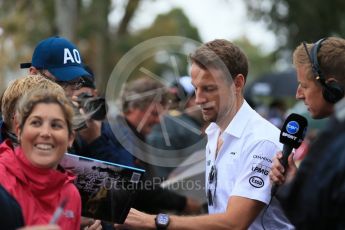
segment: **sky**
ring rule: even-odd
[[[245,5],[243,0],[143,0],[130,25],[130,30],[135,30],[149,26],[158,14],[166,13],[175,7],[180,7],[188,17],[192,24],[198,28],[201,37],[204,42],[219,38],[223,38],[231,40],[245,36],[255,45],[259,45],[263,52],[269,52],[275,49],[276,45],[276,38],[273,33],[267,30],[263,22],[254,22],[249,20],[247,14]],[[123,14],[122,10],[125,0],[116,0],[114,3],[114,10],[109,19],[111,23],[117,23]]]

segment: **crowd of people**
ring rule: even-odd
[[[281,162],[283,145],[279,141],[279,128],[283,123],[280,103],[272,116],[274,120],[267,120],[254,110],[243,96],[249,70],[248,59],[244,52],[235,44],[224,39],[217,39],[203,44],[190,54],[191,76],[182,77],[169,87],[148,76],[142,76],[128,82],[123,89],[118,116],[111,119],[106,116],[106,100],[98,94],[93,71],[84,64],[78,48],[70,41],[61,37],[50,37],[38,43],[32,56],[32,62],[22,64],[22,68],[28,68],[28,74],[10,83],[1,97],[0,147],[0,224],[2,229],[15,229],[20,228],[28,230],[51,229],[344,229],[345,223],[342,214],[345,208],[344,171],[345,159],[342,154],[344,145],[345,40],[337,37],[328,37],[311,44],[303,42],[294,50],[293,59],[299,85],[296,92],[296,99],[303,101],[314,120],[330,116],[330,124],[322,131],[311,145],[306,158],[298,169],[294,162],[293,153],[289,157],[286,169]],[[77,175],[65,169],[59,164],[66,152],[86,157],[145,170],[143,181],[146,186],[136,191],[136,198],[124,223],[110,223],[84,216],[82,212],[82,200],[74,182]],[[205,149],[205,186],[206,214],[202,203],[193,198],[163,188],[155,183],[156,178],[167,178],[174,168],[186,158],[201,149]],[[87,99],[97,100],[97,106],[90,108],[85,105]],[[277,195],[271,193],[272,185],[279,186]]]

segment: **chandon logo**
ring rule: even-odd
[[[264,182],[263,179],[257,176],[253,176],[249,178],[249,182],[252,186],[256,188],[260,188],[264,186]]]
[[[272,160],[266,157],[259,155],[253,155],[254,160],[255,159],[258,159],[266,161],[270,163],[272,163]]]

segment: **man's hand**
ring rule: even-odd
[[[101,136],[101,128],[102,122],[100,121],[90,119],[86,121],[86,123],[87,127],[83,129],[78,132],[79,136],[88,144],[92,142],[100,136]]]
[[[274,158],[273,157],[273,162],[271,170],[269,174],[270,179],[273,184],[281,185],[287,182],[287,183],[291,181],[295,176],[297,172],[297,168],[295,163],[294,162],[293,158],[294,154],[291,154],[288,158],[288,165],[286,169],[285,170],[283,166],[280,162],[280,159],[282,159],[282,152],[278,152]]]
[[[81,229],[94,230],[100,230],[102,229],[101,222],[100,220],[95,220],[91,218],[81,217]]]
[[[78,132],[78,134],[82,140],[86,142],[87,144],[91,143],[100,136],[101,136],[101,131],[102,121],[92,120],[94,119],[89,119],[85,118],[86,120],[86,128],[84,128]],[[81,115],[83,115],[87,116],[89,114],[85,114],[85,111],[80,107],[77,96],[73,96],[72,98],[72,102],[75,106],[79,108],[79,111]]]

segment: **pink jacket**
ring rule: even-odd
[[[81,205],[81,199],[78,191],[73,183],[74,175],[69,172],[63,170],[45,169],[35,167],[25,157],[20,146],[13,151],[6,140],[0,146],[0,183],[17,201],[20,204],[26,225],[48,224],[55,210],[64,198],[68,199],[64,210],[57,224],[64,230],[71,230],[80,229]]]

